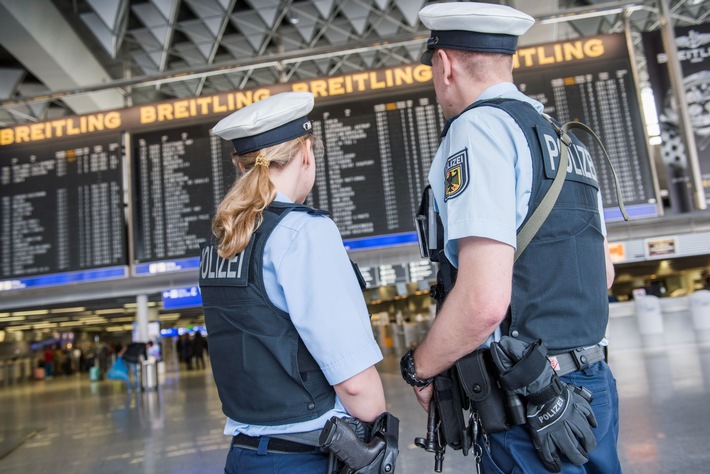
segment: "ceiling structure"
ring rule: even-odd
[[[428,2],[424,0],[0,0],[0,127],[177,98],[194,97],[285,82],[305,80],[391,66],[419,61],[427,35],[416,14]],[[587,0],[499,0],[527,12],[537,19],[536,25],[521,40],[521,45],[622,31],[626,15],[633,31],[640,32],[659,28],[658,0],[617,1]],[[708,21],[709,0],[667,0],[675,25],[689,25]]]
[[[0,0],[0,128],[158,101],[254,88],[281,82],[301,81],[417,62],[429,35],[416,14],[428,1],[424,0]],[[660,25],[658,1],[667,1],[674,26],[684,26],[708,22],[710,0],[502,0],[490,2],[510,5],[536,17],[536,24],[519,42],[524,45],[623,31],[627,24],[638,42],[640,32],[656,30]],[[134,298],[117,298],[46,307],[14,309],[4,315],[6,323],[20,327],[56,323],[52,328],[74,329],[79,318],[84,331],[131,326],[128,318],[135,316]],[[201,311],[194,309],[164,317],[165,324],[201,324]],[[150,302],[160,306],[158,294]]]

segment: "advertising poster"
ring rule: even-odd
[[[694,133],[706,202],[710,204],[710,24],[704,24],[675,29],[675,42],[683,77],[683,86],[692,128]],[[663,159],[668,167],[669,181],[689,176],[687,155],[679,128],[679,116],[676,101],[673,97],[668,71],[668,58],[663,48],[660,31],[644,33],[644,45],[647,61],[649,77],[653,90],[661,128]],[[679,197],[688,200],[687,196]]]

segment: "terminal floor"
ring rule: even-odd
[[[0,388],[0,474],[79,473],[221,473],[229,441],[222,433],[223,417],[209,369],[192,371],[169,371],[159,391],[127,394],[121,382],[106,381],[90,382],[86,374],[18,384]],[[610,363],[617,379],[620,396],[621,424],[619,450],[625,474],[710,473],[710,346],[672,346],[654,351],[631,349],[610,353]],[[399,378],[396,356],[389,355],[378,367],[384,381],[389,410],[400,418],[400,452],[396,473],[415,474],[433,472],[433,456],[414,445],[413,438],[424,435],[426,419],[408,387]],[[472,456],[463,457],[460,451],[447,451],[443,467],[445,473],[475,473]]]

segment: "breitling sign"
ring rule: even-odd
[[[398,89],[431,84],[431,67],[420,64],[412,64],[371,71],[365,71],[344,75],[284,84],[277,84],[260,88],[185,99],[181,99],[111,111],[63,118],[45,122],[26,124],[0,129],[0,147],[16,145],[112,131],[122,131],[172,123],[186,123],[204,118],[217,118],[276,93],[288,91],[310,91],[320,101],[342,96],[377,92],[390,89]],[[608,35],[521,48],[514,58],[514,66],[516,70],[594,59],[601,59],[608,54],[617,54],[618,44],[623,45],[623,35]]]
[[[426,84],[431,81],[431,68],[423,65],[408,65],[380,70],[357,73],[302,82],[275,85],[261,88],[139,106],[108,112],[69,117],[51,121],[0,129],[0,147],[103,132],[139,128],[144,126],[182,122],[200,118],[221,116],[231,112],[276,93],[288,91],[311,91],[318,99]]]

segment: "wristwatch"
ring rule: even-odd
[[[400,364],[401,371],[403,379],[411,386],[420,387],[425,387],[429,385],[433,382],[434,378],[420,379],[416,377],[416,373],[413,356],[414,350],[410,349],[401,359]]]

